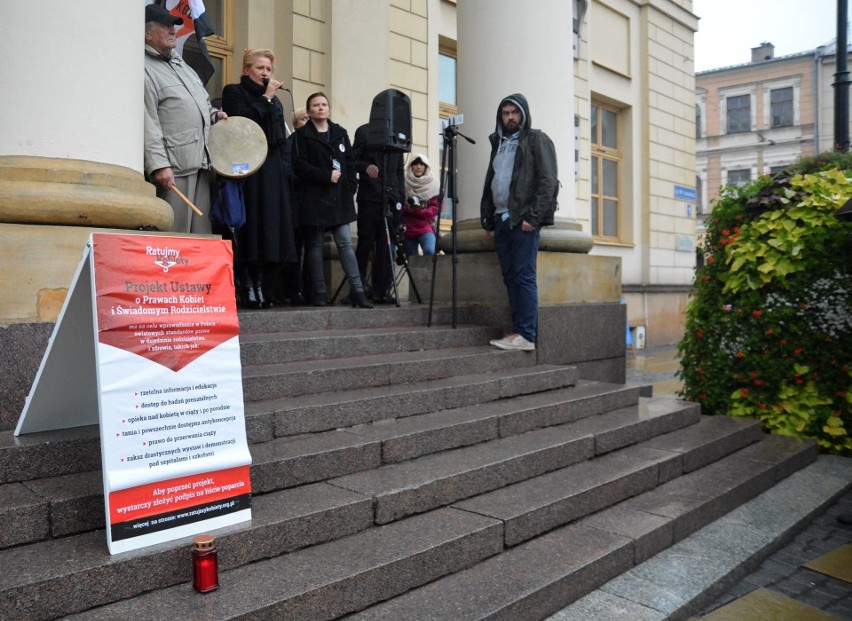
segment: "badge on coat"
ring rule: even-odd
[[[339,150],[342,152],[345,152],[345,145],[341,143],[339,146]]]

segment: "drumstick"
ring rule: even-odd
[[[174,191],[183,201],[188,206],[199,216],[204,216],[203,212],[192,203],[175,185],[172,185],[170,189]]]

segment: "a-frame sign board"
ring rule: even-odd
[[[108,546],[111,553],[127,551],[251,519],[250,458],[246,438],[231,243],[209,239],[96,233],[91,235],[16,429],[15,435],[95,424],[100,426]]]

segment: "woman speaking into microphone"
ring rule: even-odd
[[[275,57],[272,51],[265,49],[248,49],[244,52],[242,75],[239,84],[226,85],[223,90],[222,107],[230,116],[243,116],[255,121],[262,129],[267,140],[268,152],[264,164],[253,174],[245,179],[243,192],[246,209],[246,224],[237,231],[235,254],[236,271],[244,304],[250,307],[268,307],[272,305],[274,281],[284,264],[296,261],[294,234],[295,217],[289,196],[285,146],[286,132],[282,105],[275,95],[282,83],[272,78]]]

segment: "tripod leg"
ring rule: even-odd
[[[383,219],[385,232],[386,246],[388,255],[387,258],[389,261],[388,265],[392,275],[393,273],[394,257],[394,250],[391,241],[389,220],[390,216],[386,214]],[[396,278],[392,277],[392,283],[396,307],[401,307],[398,287],[397,286]]]
[[[409,282],[418,304],[422,304],[422,299],[417,288],[415,280],[410,270],[408,263],[407,257],[405,257],[403,265],[404,269],[404,273],[407,273],[409,278]]]
[[[330,304],[334,305],[338,296],[341,292],[343,287],[347,282],[347,278],[345,274],[342,279],[331,299]]]

